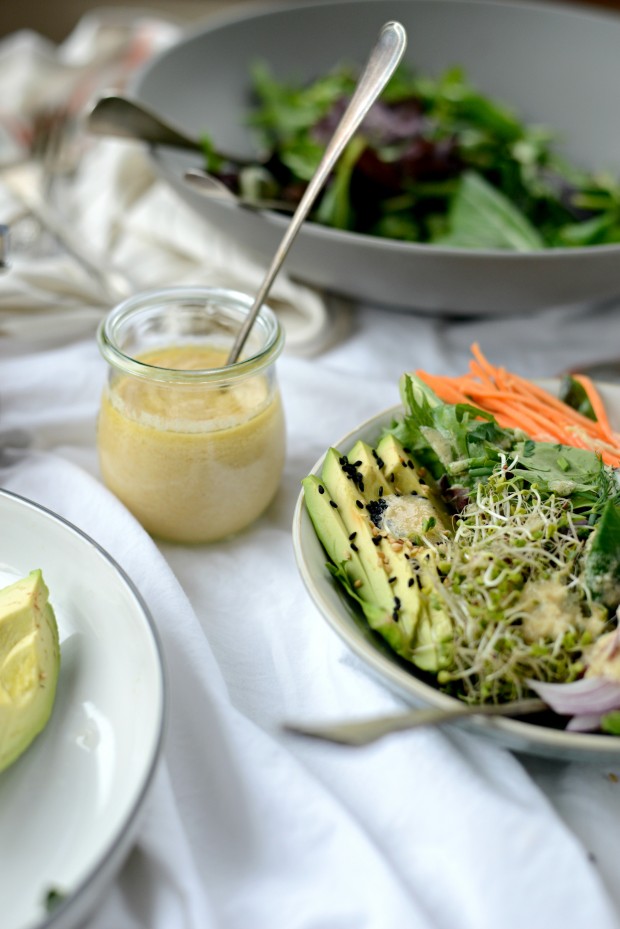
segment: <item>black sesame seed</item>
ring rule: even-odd
[[[362,462],[361,460],[357,460],[357,461],[353,463],[353,467],[357,467],[361,466]]]
[[[334,508],[338,508],[338,504],[333,500],[330,500],[330,505]]]
[[[365,506],[373,523],[377,526],[380,527],[382,520],[382,515],[387,506],[386,501],[382,498],[371,501]]]
[[[389,477],[389,481],[392,483],[394,483],[395,479],[395,476],[393,472]]]
[[[398,610],[395,609],[393,612],[392,617],[392,619],[396,622],[400,621],[399,620],[399,615]]]
[[[351,548],[354,552],[358,552],[358,548],[355,543],[351,543]]]
[[[356,506],[361,509],[365,508],[364,507],[364,505],[362,501],[358,500],[356,500]]]
[[[355,538],[357,534],[357,532],[355,531],[348,536],[349,541],[353,541]]]
[[[412,587],[414,583],[414,578],[410,578],[408,582],[408,587]]]
[[[400,609],[401,605],[401,601],[399,597],[395,595],[394,600],[394,604],[396,609]]]
[[[381,496],[382,498],[384,490],[383,485],[381,485],[378,490],[378,494],[380,498]]]
[[[318,489],[319,494],[324,494],[325,490],[323,486],[319,484]]]
[[[392,584],[393,583],[396,581],[396,576],[391,576],[393,577],[388,578],[388,583]]]
[[[381,537],[379,536],[374,536],[372,539],[373,544],[376,546],[378,546],[379,545],[381,541]]]

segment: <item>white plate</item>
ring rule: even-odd
[[[454,699],[441,692],[417,675],[414,667],[398,657],[381,637],[369,628],[360,610],[355,607],[326,569],[326,555],[316,535],[300,494],[295,511],[293,526],[293,543],[298,567],[306,588],[322,615],[345,642],[363,661],[371,672],[410,703],[449,707],[455,703]],[[620,759],[620,738],[596,734],[579,734],[553,729],[533,723],[509,719],[473,718],[453,724],[484,734],[512,750],[546,757],[618,763]],[[333,444],[346,454],[359,439],[374,445],[383,431],[403,410],[399,407],[394,407],[371,418]],[[600,390],[616,428],[620,427],[620,387],[605,384]],[[323,457],[312,468],[312,473],[320,475]]]
[[[0,582],[3,586],[37,568],[42,569],[58,622],[61,645],[61,670],[54,710],[49,725],[15,764],[0,774],[0,838],[2,849],[0,873],[1,929],[69,929],[82,923],[130,849],[141,809],[154,775],[162,740],[164,708],[164,682],[160,651],[152,620],[136,589],[116,563],[91,539],[54,514],[18,496],[0,490]],[[46,894],[53,888],[66,896],[49,916],[45,907]]]

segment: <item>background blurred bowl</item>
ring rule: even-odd
[[[220,149],[247,155],[256,150],[246,122],[250,104],[250,66],[259,59],[268,63],[277,79],[311,80],[344,61],[363,65],[383,23],[392,18],[404,23],[409,41],[406,58],[422,74],[437,75],[450,66],[461,65],[471,82],[482,92],[508,104],[527,122],[544,123],[560,135],[563,153],[577,165],[620,172],[620,16],[555,5],[478,0],[339,0],[239,12],[231,17],[216,17],[201,31],[188,36],[153,60],[140,74],[134,87],[136,97],[194,135],[206,132]],[[395,241],[335,230],[306,222],[286,262],[286,271],[302,280],[365,301],[437,313],[490,315],[539,310],[549,306],[593,300],[620,293],[620,245],[521,253],[467,250]],[[150,153],[155,167],[187,203],[243,245],[270,259],[287,224],[287,218],[268,211],[255,213],[205,199],[182,179],[185,168],[201,167],[200,156],[160,147]]]

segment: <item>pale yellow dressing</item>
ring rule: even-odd
[[[98,426],[98,441],[101,472],[105,482],[151,534],[174,541],[207,542],[239,531],[258,517],[272,499],[279,483],[284,458],[284,423],[279,393],[271,391],[266,375],[257,374],[223,388],[197,384],[163,383],[127,375],[118,375],[103,396]],[[209,345],[170,346],[141,356],[138,360],[157,367],[179,370],[208,370],[226,365],[226,351]]]

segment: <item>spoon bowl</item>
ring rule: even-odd
[[[121,138],[144,142],[154,146],[163,145],[193,151],[203,152],[204,148],[199,138],[190,135],[163,118],[151,108],[137,101],[121,95],[109,93],[99,98],[86,116],[86,128],[92,135]],[[219,151],[213,153],[218,157],[238,165],[248,164],[249,161],[234,154]],[[252,158],[252,163],[261,163],[260,155],[256,158]]]

